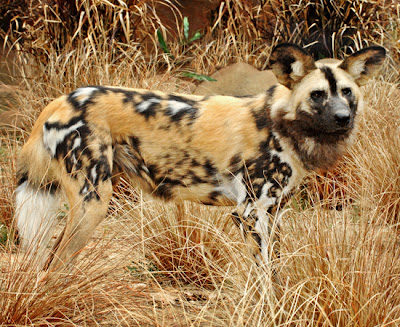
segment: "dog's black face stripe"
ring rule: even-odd
[[[321,67],[320,69],[323,73],[328,81],[330,89],[332,95],[336,95],[337,93],[337,81],[333,73],[331,68],[324,66],[325,67]]]

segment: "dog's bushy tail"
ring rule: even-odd
[[[58,192],[54,187],[36,187],[26,179],[20,181],[16,191],[16,202],[15,221],[21,246],[25,251],[33,251],[46,247],[53,233],[56,224],[58,211],[60,206],[60,200]]]

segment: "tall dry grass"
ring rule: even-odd
[[[366,111],[362,121],[363,127],[359,135],[358,141],[350,154],[351,158],[349,165],[355,176],[358,180],[356,191],[358,196],[363,202],[363,207],[371,207],[379,209],[370,218],[370,220],[389,223],[399,226],[400,222],[400,192],[399,181],[400,165],[399,138],[395,136],[399,135],[400,110],[400,93],[399,88],[386,82],[381,81],[366,87],[366,92],[370,95],[367,99],[367,104],[370,109]]]
[[[391,81],[390,66],[385,76],[364,86],[367,108],[361,119],[359,138],[342,165],[342,177],[322,190],[323,200],[315,197],[316,189],[321,193],[321,182],[308,184],[307,189],[296,195],[283,216],[281,259],[273,264],[280,277],[272,279],[270,265],[263,267],[256,266],[241,236],[228,216],[230,208],[211,208],[190,204],[178,207],[149,199],[123,182],[113,198],[108,217],[99,227],[79,259],[75,271],[66,276],[40,271],[36,267],[40,257],[28,257],[12,242],[2,243],[0,250],[0,325],[53,326],[136,326],[396,326],[400,324],[400,258],[399,235],[395,228],[398,221],[398,172],[400,151],[398,145],[399,91]],[[39,112],[50,100],[79,86],[90,84],[108,84],[188,92],[188,81],[180,77],[183,68],[206,74],[233,61],[246,60],[262,68],[269,53],[269,46],[258,39],[248,44],[256,31],[242,30],[233,17],[240,10],[251,10],[243,4],[230,2],[228,14],[221,10],[220,20],[212,31],[197,42],[183,47],[179,42],[167,41],[174,58],[158,49],[156,34],[148,32],[147,38],[156,47],[152,53],[137,39],[115,42],[94,23],[101,20],[101,13],[95,10],[95,1],[82,1],[86,28],[77,26],[74,46],[59,48],[43,43],[45,39],[38,28],[34,32],[43,49],[38,58],[22,51],[18,57],[24,91],[17,94],[18,110],[25,118],[26,130],[0,136],[1,148],[1,221],[8,226],[12,213],[12,193],[15,186],[15,157]],[[111,18],[109,24],[121,24],[119,12],[125,17],[137,17],[139,27],[157,20],[141,7],[129,9],[100,1]],[[253,20],[258,18],[250,15],[239,18]],[[341,211],[328,209],[340,206]],[[59,24],[50,20],[44,24]]]

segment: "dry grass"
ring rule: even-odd
[[[399,140],[396,136],[399,132],[400,110],[400,90],[393,85],[383,82],[378,82],[366,88],[366,91],[371,95],[367,98],[369,109],[363,117],[363,128],[359,136],[359,140],[351,153],[351,165],[356,177],[359,181],[356,189],[357,195],[363,202],[363,207],[374,207],[380,209],[369,219],[381,222],[386,221],[392,224],[400,224],[400,218],[399,214],[400,204],[400,192],[399,183],[400,165]]]
[[[359,137],[355,145],[340,167],[340,175],[327,175],[325,184],[315,180],[308,183],[308,187],[297,194],[284,215],[282,230],[282,257],[275,265],[280,281],[271,278],[271,267],[256,267],[233,222],[227,218],[230,208],[211,208],[189,204],[179,207],[147,199],[124,182],[112,200],[108,218],[99,227],[78,261],[76,270],[67,277],[35,270],[35,257],[26,257],[13,242],[3,242],[0,249],[0,326],[55,326],[276,326],[398,326],[400,322],[400,251],[399,235],[395,227],[399,222],[399,182],[400,146],[398,137],[400,116],[399,90],[387,81],[393,80],[389,67],[383,79],[373,81],[365,87],[367,109],[362,118]],[[254,10],[242,4],[227,1],[229,16],[221,11],[220,22],[198,42],[184,46],[178,42],[168,42],[173,58],[157,48],[152,52],[137,39],[110,41],[108,34],[94,24],[100,17],[90,1],[81,1],[86,16],[85,27],[76,27],[77,35],[69,47],[56,48],[51,44],[41,44],[43,50],[37,58],[23,52],[18,57],[24,91],[16,94],[18,110],[25,118],[27,130],[0,136],[0,219],[11,235],[12,195],[15,185],[15,157],[29,133],[30,127],[40,111],[50,100],[79,86],[90,84],[108,84],[188,92],[191,83],[179,77],[183,68],[206,74],[233,61],[244,60],[262,68],[270,49],[257,38],[256,30],[240,28],[246,22],[256,21],[258,16],[241,16],[241,25],[232,18],[236,10]],[[144,26],[158,21],[139,5],[129,11],[127,26]],[[121,24],[118,13],[127,14],[127,9],[100,1],[112,19],[108,24]],[[151,44],[157,44],[155,34],[141,30]],[[39,43],[46,34],[39,29],[35,32]],[[52,22],[48,20],[42,29],[48,31]],[[130,18],[135,16],[135,25],[130,25]],[[331,207],[342,207],[341,211],[327,209]]]

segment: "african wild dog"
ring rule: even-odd
[[[385,50],[380,47],[367,48],[350,56],[342,62],[326,64],[317,63],[300,47],[290,44],[276,46],[271,55],[270,66],[280,82],[260,95],[244,97],[184,95],[137,89],[98,86],[82,87],[51,102],[40,115],[18,159],[18,187],[16,191],[16,217],[19,234],[25,247],[40,243],[38,235],[45,241],[50,234],[60,196],[67,198],[70,210],[64,230],[57,241],[50,259],[52,269],[62,263],[69,263],[84,246],[97,225],[105,218],[113,189],[122,172],[135,184],[160,199],[179,201],[188,200],[211,205],[236,205],[233,217],[242,230],[258,244],[261,256],[266,261],[269,257],[268,243],[273,221],[279,216],[279,211],[288,199],[293,189],[311,171],[330,168],[346,150],[354,138],[357,114],[362,110],[362,98],[359,87],[377,73],[385,57]]]

